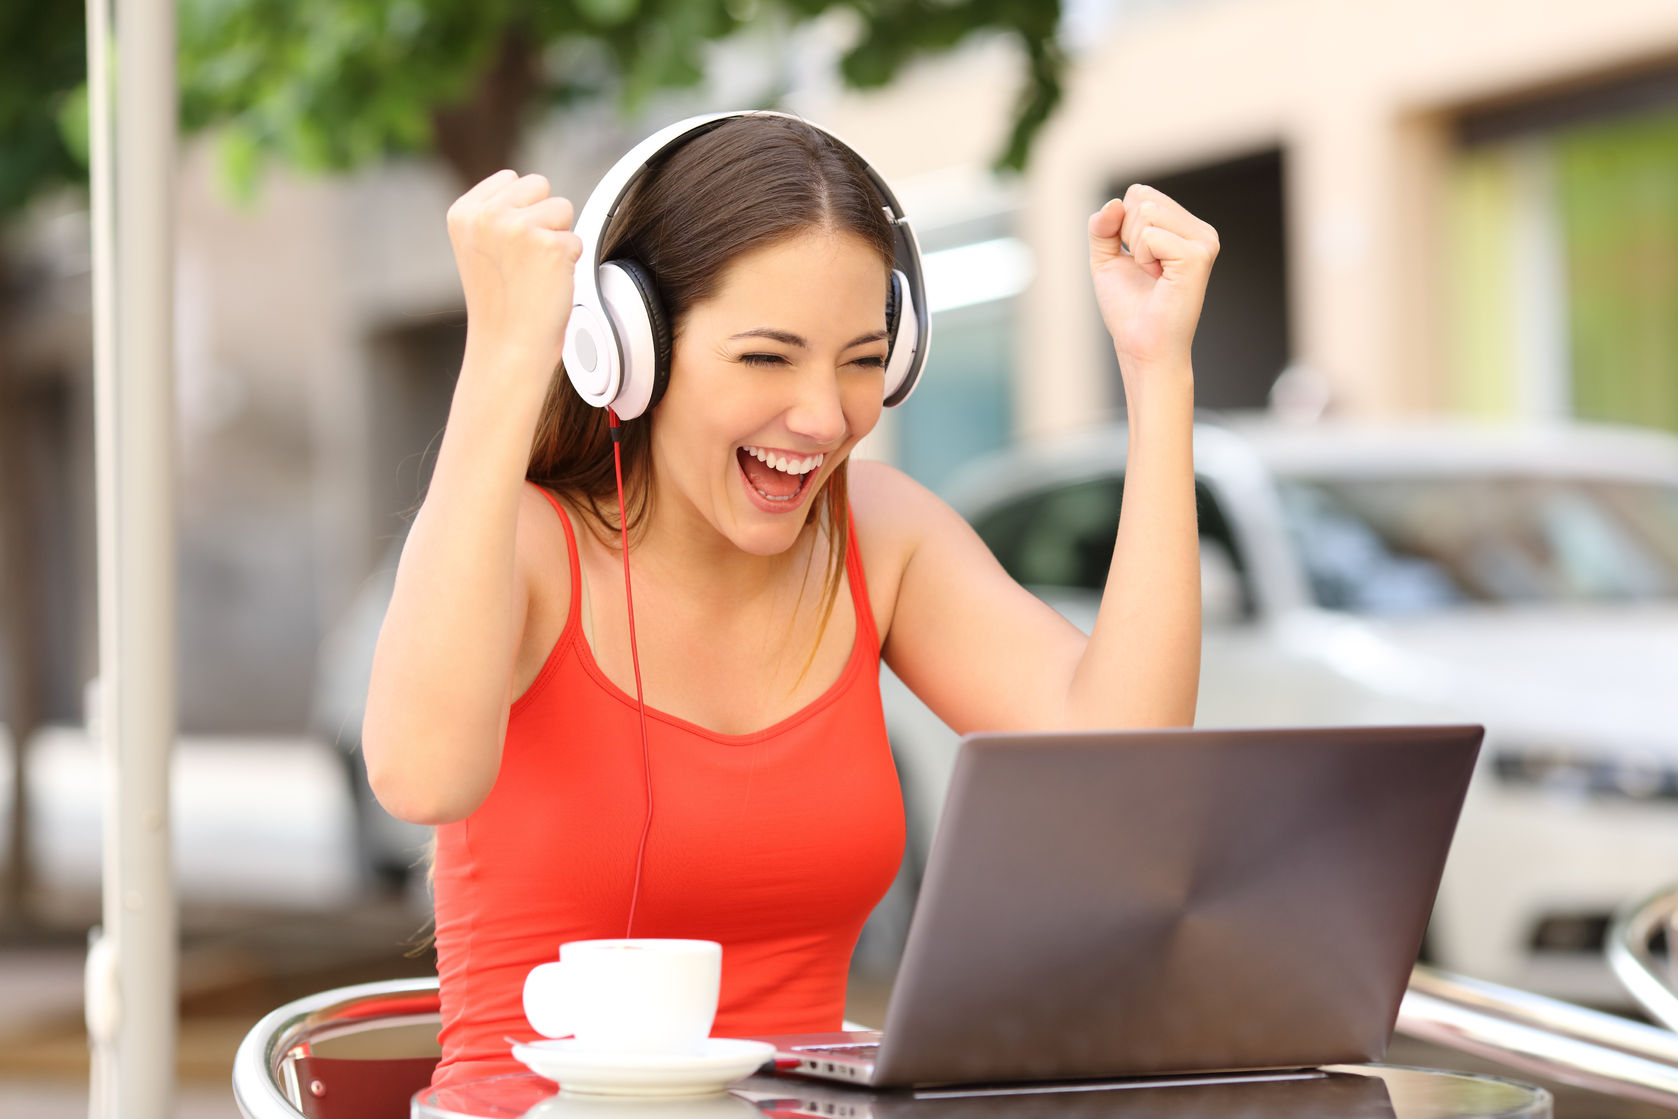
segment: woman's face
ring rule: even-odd
[[[854,446],[878,422],[883,396],[887,267],[875,250],[854,234],[813,228],[740,256],[730,264],[714,296],[691,307],[674,342],[669,385],[653,424],[652,455],[660,502],[686,505],[743,551],[766,556],[782,553],[796,541],[817,492]]]

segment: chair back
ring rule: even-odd
[[[234,1060],[233,1079],[234,1099],[245,1119],[407,1119],[411,1096],[427,1085],[439,1057],[435,1037],[440,1021],[437,978],[428,977],[361,984],[316,993],[282,1006],[261,1019],[243,1039]]]
[[[338,1058],[310,1056],[296,1059],[296,1078],[302,1090],[301,1111],[309,1119],[408,1119],[412,1095],[430,1085],[438,1057]]]

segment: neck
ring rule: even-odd
[[[733,609],[751,602],[779,597],[810,579],[820,582],[821,574],[812,562],[812,551],[821,530],[817,524],[806,523],[791,546],[778,554],[760,555],[744,551],[711,524],[684,496],[669,490],[659,493],[655,482],[649,508],[631,542],[631,563],[686,600]]]

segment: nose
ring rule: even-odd
[[[847,425],[839,383],[835,375],[812,370],[800,378],[796,397],[786,412],[786,422],[790,432],[823,447],[835,445],[844,437]]]

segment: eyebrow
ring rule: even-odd
[[[805,338],[794,333],[767,327],[759,327],[732,335],[730,340],[757,337],[773,340],[795,348],[806,349],[810,346]],[[863,344],[888,339],[884,330],[863,334],[851,340],[841,349],[849,349]]]

